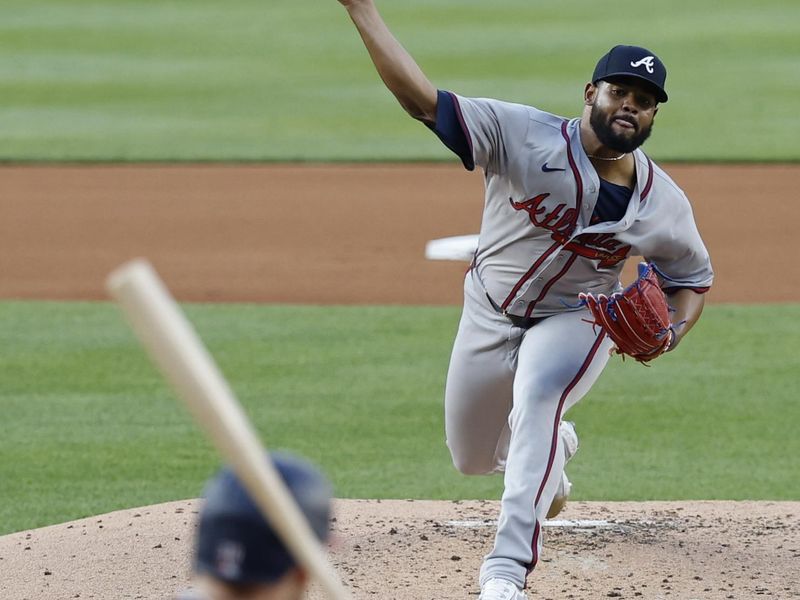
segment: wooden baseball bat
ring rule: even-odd
[[[334,600],[350,600],[350,595],[327,559],[327,555],[273,464],[268,460],[256,432],[210,354],[149,262],[139,259],[122,265],[110,274],[105,287],[123,310],[132,328],[164,376],[172,385],[197,422],[207,433],[298,563],[319,583],[326,594]]]

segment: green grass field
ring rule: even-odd
[[[0,11],[0,91],[2,97],[0,161],[221,160],[445,160],[451,157],[425,128],[405,116],[381,84],[346,13],[335,0],[296,1],[288,0],[214,2],[207,0],[140,1],[126,0],[5,0]],[[645,45],[657,52],[668,66],[671,101],[662,107],[648,151],[659,160],[797,161],[800,157],[796,103],[800,88],[800,6],[795,0],[679,0],[635,6],[619,0],[601,3],[579,0],[550,3],[510,0],[494,3],[457,0],[378,0],[387,21],[436,85],[468,95],[497,97],[531,104],[570,117],[580,111],[583,86],[600,56],[617,42]]]
[[[425,128],[405,116],[381,84],[346,13],[335,0],[212,2],[208,0],[5,0],[0,11],[0,161],[274,161],[454,160]],[[670,102],[662,107],[648,152],[658,160],[799,161],[797,102],[800,86],[800,4],[794,0],[683,0],[632,7],[629,2],[574,0],[545,4],[516,0],[494,3],[447,0],[378,0],[388,23],[438,86],[468,95],[500,97],[572,117],[581,109],[581,91],[598,57],[618,42],[645,45],[657,52],[668,66]],[[339,497],[497,498],[501,488],[500,477],[468,478],[454,472],[444,445],[441,398],[458,308],[188,305],[188,311],[270,447],[292,449],[320,463],[333,480]],[[0,301],[0,534],[117,509],[194,496],[220,460],[144,356],[115,308],[108,304]],[[581,433],[583,449],[570,465],[576,499],[800,499],[797,382],[800,365],[800,304],[768,306],[713,305],[681,348],[649,369],[614,360],[590,395],[570,413]]]
[[[443,441],[442,406],[443,382],[459,309],[448,307],[332,307],[253,305],[186,305],[186,310],[270,447],[294,450],[318,462],[333,480],[338,497],[409,498],[499,498],[500,477],[465,477],[454,471]],[[205,478],[219,465],[218,457],[150,364],[114,305],[103,303],[68,303],[0,301],[0,405],[3,409],[0,449],[0,534],[122,508],[197,496]],[[576,499],[800,499],[797,382],[800,367],[800,305],[742,306],[712,305],[679,351],[659,359],[651,369],[615,358],[591,393],[570,414],[582,435],[582,449],[570,465]],[[781,323],[780,338],[764,324]]]

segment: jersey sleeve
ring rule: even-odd
[[[697,228],[690,205],[684,195],[682,199],[685,204],[684,209],[680,210],[669,231],[669,237],[660,244],[658,250],[645,257],[645,259],[654,263],[662,281],[662,288],[670,293],[680,288],[688,288],[698,293],[703,293],[709,290],[713,282],[714,275],[709,255]]]
[[[467,170],[472,171],[475,167],[468,135],[456,102],[455,96],[449,92],[439,90],[437,94],[437,108],[435,125],[426,124],[439,138],[445,146],[459,157]]]
[[[466,161],[464,155],[460,155],[467,169],[472,170],[476,165],[487,171],[498,173],[504,172],[508,164],[509,156],[515,156],[527,138],[530,119],[529,111],[525,106],[491,99],[466,98],[455,94],[449,94],[453,104],[453,111],[456,122],[466,138],[466,147],[469,153]],[[437,129],[439,115],[437,109]]]

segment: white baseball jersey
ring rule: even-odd
[[[701,291],[711,286],[713,275],[708,253],[696,227],[690,205],[683,191],[640,150],[635,150],[636,186],[622,220],[590,224],[601,182],[580,141],[580,119],[568,120],[527,106],[488,99],[475,99],[452,95],[474,162],[485,171],[486,189],[485,206],[474,267],[489,296],[503,311],[520,316],[546,316],[574,308],[579,292],[612,293],[619,288],[619,275],[626,257],[638,254],[655,263],[659,272],[668,278],[664,287],[690,287]]]

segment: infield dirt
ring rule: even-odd
[[[174,166],[6,167],[0,169],[0,235],[4,250],[0,255],[0,298],[107,299],[101,287],[108,272],[130,257],[148,256],[179,299],[191,301],[238,301],[331,304],[460,304],[464,263],[425,261],[424,246],[429,239],[478,232],[483,202],[482,177],[454,165],[334,166]],[[800,166],[731,166],[669,165],[668,170],[692,200],[697,222],[714,261],[716,281],[708,299],[712,302],[778,302],[799,300],[797,262],[787,259],[800,209],[795,192]]]
[[[128,258],[147,256],[180,300],[309,303],[459,304],[464,264],[426,261],[423,254],[427,239],[477,232],[482,208],[482,179],[453,165],[334,166],[11,166],[0,169],[0,235],[5,249],[0,255],[0,298],[43,299],[106,299],[102,286],[106,274]],[[800,502],[587,503],[569,504],[562,518],[606,522],[600,529],[571,525],[547,528],[543,562],[529,579],[531,599],[643,598],[708,599],[800,598]],[[166,598],[187,584],[196,501],[188,500],[110,514],[0,537],[0,598],[12,600]],[[482,555],[490,549],[498,502],[463,502],[341,500],[337,501],[333,558],[356,599],[450,599],[477,598],[476,574]],[[692,199],[698,224],[711,253],[717,277],[709,302],[800,302],[797,267],[789,252],[800,211],[793,192],[800,173],[798,166],[670,166],[666,168]]]

